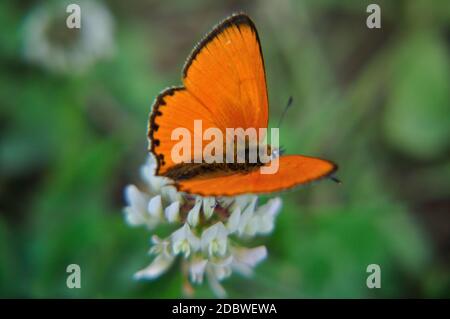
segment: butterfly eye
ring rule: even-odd
[[[272,149],[272,151],[271,155],[272,159],[279,157],[281,154],[281,149],[277,148],[273,148],[275,149]]]

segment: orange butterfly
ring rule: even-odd
[[[177,141],[172,140],[173,129],[183,127],[194,133],[194,120],[202,119],[204,128],[216,127],[225,132],[226,128],[234,127],[245,128],[268,128],[268,99],[263,58],[259,38],[254,24],[246,14],[236,14],[228,18],[215,27],[194,49],[184,65],[182,78],[184,86],[169,88],[160,93],[155,100],[150,116],[148,133],[150,150],[155,156],[157,163],[156,175],[170,177],[179,191],[205,196],[231,196],[248,193],[269,193],[283,190],[328,176],[337,170],[337,165],[329,161],[317,158],[298,155],[284,155],[279,157],[279,170],[273,174],[262,174],[257,167],[271,163],[256,165],[244,164],[239,166],[235,164],[179,163],[174,162],[170,154]]]

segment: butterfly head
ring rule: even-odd
[[[272,160],[279,157],[280,156],[284,153],[284,149],[282,148],[271,148],[271,158]]]

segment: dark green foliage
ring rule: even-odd
[[[124,185],[139,182],[138,167],[145,160],[147,146],[146,133],[148,116],[153,98],[165,87],[180,84],[181,68],[194,43],[213,25],[235,10],[245,10],[254,20],[259,30],[267,70],[271,122],[275,126],[289,95],[294,96],[294,105],[288,112],[280,132],[281,142],[288,152],[320,156],[340,164],[338,175],[342,186],[327,180],[282,195],[284,206],[271,236],[258,239],[255,244],[268,244],[269,258],[256,268],[254,279],[234,276],[223,284],[232,297],[450,297],[450,278],[448,263],[450,174],[449,165],[450,110],[449,45],[448,39],[450,12],[444,1],[380,2],[382,9],[382,30],[368,30],[365,25],[367,1],[286,1],[280,6],[274,1],[235,1],[225,5],[218,2],[177,0],[166,4],[146,1],[106,1],[114,17],[116,50],[112,58],[98,61],[81,74],[54,74],[24,60],[22,52],[23,21],[35,6],[29,2],[0,1],[0,189],[0,297],[126,297],[160,298],[181,296],[182,276],[177,265],[158,280],[151,282],[135,282],[131,275],[152,261],[146,254],[150,244],[150,233],[141,228],[134,229],[126,225],[122,213]],[[377,262],[382,268],[382,289],[369,290],[366,286],[366,266]],[[67,289],[65,268],[72,263],[80,264],[82,271],[82,289]],[[198,288],[196,297],[212,297],[210,290],[205,286]]]

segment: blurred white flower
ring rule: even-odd
[[[158,220],[161,218],[162,214],[162,202],[160,194],[150,199],[149,203],[148,204],[148,212],[151,217],[157,220]]]
[[[250,222],[252,218],[255,210],[257,199],[256,195],[255,197],[251,198],[248,199],[243,206],[245,207],[240,217],[238,230],[237,230],[239,235],[242,236],[254,236],[256,232],[256,225]]]
[[[264,234],[271,233],[274,227],[275,218],[281,209],[282,203],[280,198],[275,198],[270,200],[264,205],[260,206],[256,211],[250,222],[256,224],[256,232],[259,234]]]
[[[66,11],[66,7],[72,2],[64,1],[42,4],[32,10],[25,21],[23,28],[23,54],[25,59],[30,62],[41,66],[50,71],[58,73],[81,73],[87,70],[95,61],[112,56],[114,49],[114,23],[113,18],[108,8],[99,2],[82,0],[76,2],[81,7],[81,28],[68,28],[65,21],[69,15]]]
[[[209,258],[217,256],[224,256],[227,250],[228,236],[228,232],[224,225],[220,221],[212,226],[203,231],[201,239],[201,244],[202,248]]]
[[[145,183],[145,192],[140,191],[135,185],[128,185],[125,189],[125,201],[127,205],[124,209],[126,219],[129,224],[134,226],[141,225],[145,225],[151,230],[161,223],[166,222],[173,223],[178,221],[180,217],[180,208],[183,202],[183,198],[176,190],[176,188],[168,184],[170,181],[166,178],[154,176],[156,165],[154,159],[150,156],[148,161],[141,169],[141,176]]]
[[[196,284],[200,284],[203,282],[204,274],[208,261],[207,259],[197,258],[193,258],[190,262],[189,270],[190,274],[190,278],[192,282]]]
[[[246,276],[251,275],[255,266],[267,257],[267,251],[265,247],[248,248],[238,244],[235,238],[244,237],[248,239],[259,234],[268,234],[273,230],[275,219],[281,207],[281,199],[275,198],[262,205],[258,206],[258,197],[254,195],[248,195],[232,197],[201,197],[177,192],[176,188],[170,184],[170,180],[163,177],[155,176],[156,162],[151,155],[147,162],[141,169],[141,176],[144,182],[140,191],[135,185],[130,185],[125,188],[125,198],[127,205],[124,210],[126,220],[131,225],[146,225],[150,230],[161,224],[173,225],[175,230],[163,240],[153,235],[152,240],[153,245],[150,251],[155,257],[151,264],[134,275],[136,279],[153,279],[164,273],[172,264],[177,256],[182,259],[183,269],[192,284],[202,284],[205,276],[214,294],[219,297],[226,297],[226,292],[220,282],[231,275],[234,271]]]
[[[235,232],[239,229],[239,224],[241,217],[241,211],[240,207],[236,207],[232,212],[228,220],[227,224],[227,228],[230,234],[234,233]]]
[[[216,201],[214,197],[205,197],[203,200],[203,211],[206,218],[207,219],[209,219],[212,215],[216,206]]]
[[[251,276],[253,273],[253,269],[256,265],[267,257],[267,250],[265,246],[260,246],[255,248],[233,247],[231,250],[231,255],[224,259],[220,260],[217,262],[208,262],[206,269],[211,287],[217,296],[222,297],[226,297],[226,291],[219,282],[230,276],[233,270],[245,276]]]
[[[187,258],[191,255],[192,252],[196,252],[200,247],[200,241],[193,233],[186,222],[181,228],[176,231],[171,235],[172,249],[175,256],[180,253],[184,254],[184,257]]]
[[[145,268],[137,272],[134,276],[135,279],[152,279],[158,277],[164,273],[172,264],[175,258],[176,257],[169,253],[169,248],[170,242],[166,240],[160,240],[157,236],[153,236],[152,241],[154,245],[150,250],[151,255],[152,253],[157,255],[151,264]]]
[[[231,265],[233,269],[239,272],[244,275],[249,276],[253,273],[253,269],[256,265],[267,257],[267,250],[265,246],[258,246],[260,247],[253,248],[235,247],[232,252],[233,260]]]
[[[176,201],[172,203],[167,207],[165,209],[165,215],[169,223],[177,222],[179,220],[180,202],[178,201]]]
[[[221,298],[225,298],[227,295],[225,290],[221,284],[220,284],[219,280],[212,267],[208,267],[206,270],[206,274],[208,279],[208,282],[213,292],[217,297]]]
[[[152,279],[158,277],[163,274],[166,270],[168,270],[174,260],[173,256],[158,255],[149,266],[137,272],[134,276],[135,279]]]
[[[149,197],[148,195],[139,191],[135,185],[128,185],[125,189],[125,199],[128,205],[124,210],[126,217],[127,222],[131,225],[141,225],[146,223],[147,213],[147,208]]]
[[[210,270],[212,275],[216,277],[218,281],[221,281],[231,275],[232,271],[231,267],[233,259],[233,255],[232,257],[231,255],[226,258],[213,262],[214,261],[210,261],[207,266]]]
[[[152,198],[147,194],[140,192],[135,185],[128,185],[125,190],[125,199],[128,205],[124,210],[126,215],[126,219],[129,224],[134,226],[141,225],[147,225],[148,229],[152,229],[159,224],[163,217],[162,213],[162,209],[161,196],[159,195],[152,197]]]
[[[200,211],[202,204],[202,199],[199,197],[197,197],[195,203],[194,207],[190,210],[188,214],[187,219],[188,224],[194,227],[198,224],[200,216]]]
[[[153,245],[148,253],[157,255],[159,254],[163,254],[167,256],[169,256],[171,255],[169,249],[170,245],[170,241],[160,239],[158,236],[154,235],[152,237],[152,241]]]

